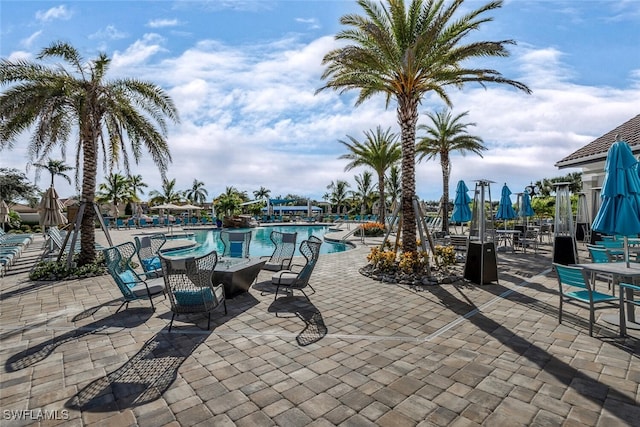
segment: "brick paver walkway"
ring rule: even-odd
[[[625,339],[617,337],[618,330],[598,319],[593,338],[588,336],[587,310],[569,304],[562,326],[557,323],[557,282],[550,268],[550,246],[542,246],[538,254],[499,254],[499,285],[439,285],[416,290],[404,285],[381,284],[358,273],[370,248],[362,245],[345,253],[322,255],[311,282],[316,291],[308,301],[299,293],[273,300],[273,290],[268,284],[270,273],[263,272],[251,292],[228,301],[228,315],[217,313],[208,332],[204,316],[178,317],[170,334],[167,330],[171,314],[167,300],[156,299],[158,308],[152,313],[147,302],[136,302],[117,314],[119,292],[109,277],[59,282],[28,282],[28,263],[38,256],[41,239],[33,243],[22,262],[0,280],[1,425],[129,425],[304,426],[308,425],[379,426],[502,426],[535,425],[600,426],[637,425],[640,418],[640,363],[637,331]],[[616,309],[598,310],[598,316]],[[59,419],[40,422],[38,417]]]

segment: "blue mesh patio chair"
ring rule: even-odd
[[[598,292],[594,290],[590,282],[591,278],[589,273],[579,267],[567,266],[556,263],[553,263],[557,276],[559,291],[559,323],[562,323],[563,301],[574,302],[585,304],[589,307],[589,335],[593,337],[593,325],[595,322],[595,315],[596,305],[604,303],[616,305],[617,297],[607,294]]]
[[[143,270],[148,277],[162,277],[162,269],[159,256],[159,252],[166,242],[167,238],[164,234],[160,233],[148,236],[134,237],[137,255]]]
[[[170,333],[175,314],[200,313],[206,313],[208,317],[207,330],[210,330],[211,312],[222,304],[226,316],[227,312],[224,284],[213,284],[214,270],[217,263],[217,253],[213,251],[200,257],[183,258],[179,259],[164,257],[160,254],[164,276],[164,280],[171,304],[172,316],[169,328]]]
[[[135,245],[129,242],[103,249],[107,270],[119,288],[123,296],[123,302],[116,312],[119,312],[122,307],[133,301],[140,299],[149,299],[152,308],[155,312],[155,307],[153,303],[153,297],[164,293],[165,288],[163,280],[159,278],[148,279],[145,275],[139,274],[131,267],[131,260],[136,252]]]
[[[270,257],[261,257],[268,259],[262,268],[271,271],[277,271],[289,269],[292,261],[295,250],[297,237],[297,232],[291,233],[285,233],[277,231],[271,231],[270,238],[274,245],[274,250]]]
[[[321,240],[312,235],[308,240],[302,241],[299,248],[301,253],[305,259],[305,264],[293,264],[290,269],[281,271],[272,276],[272,284],[276,286],[276,292],[274,298],[274,302],[277,298],[280,288],[286,289],[287,291],[300,290],[309,301],[308,295],[304,292],[304,288],[309,287],[315,292],[309,282],[310,278],[319,258]]]
[[[222,230],[220,233],[220,238],[224,246],[222,257],[249,258],[249,250],[251,239],[251,231],[243,232],[233,232]]]

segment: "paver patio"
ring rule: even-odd
[[[228,315],[216,311],[207,332],[205,316],[177,316],[171,334],[167,330],[171,315],[168,302],[159,297],[155,313],[146,301],[136,302],[116,315],[120,293],[109,276],[58,282],[29,282],[27,276],[28,264],[38,255],[43,240],[40,236],[23,257],[24,272],[18,264],[0,283],[1,425],[182,425],[250,426],[263,425],[423,426],[523,425],[612,426],[637,424],[640,417],[639,331],[620,339],[616,328],[597,320],[593,338],[588,335],[587,310],[568,304],[562,326],[557,322],[557,281],[551,269],[550,245],[542,245],[538,254],[499,253],[499,285],[439,285],[416,290],[406,285],[383,284],[362,276],[358,270],[366,262],[367,244],[344,253],[322,255],[311,280],[317,292],[307,301],[299,292],[274,301],[269,272],[262,272],[251,292],[228,301]],[[116,238],[128,238],[124,231],[114,233]],[[598,317],[616,309],[597,310]],[[38,416],[59,418],[41,422]]]

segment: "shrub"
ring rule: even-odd
[[[400,256],[398,266],[403,273],[421,273],[428,270],[429,264],[429,256],[428,252],[419,251],[403,252]]]
[[[106,274],[106,269],[103,254],[98,254],[94,263],[78,267],[73,264],[70,268],[67,268],[66,260],[66,256],[63,256],[60,261],[40,261],[32,270],[29,275],[29,278],[34,281],[49,281],[66,280],[97,276]],[[76,259],[77,253],[74,257]]]
[[[366,259],[377,269],[383,271],[390,271],[395,270],[396,266],[396,256],[395,252],[387,250],[381,250],[377,247],[373,247]]]
[[[368,223],[361,224],[360,227],[364,232],[364,235],[370,237],[376,237],[383,236],[385,232],[384,224],[379,223],[375,222],[366,222]]]
[[[447,267],[456,264],[456,252],[454,246],[448,246],[436,245],[434,249],[434,255],[437,260],[440,267]]]

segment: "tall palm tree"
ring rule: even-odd
[[[359,166],[367,166],[371,168],[376,172],[378,180],[379,202],[380,200],[378,216],[381,223],[385,223],[386,204],[384,203],[385,197],[385,190],[384,183],[385,173],[387,169],[400,161],[402,157],[402,150],[396,134],[392,133],[390,127],[384,132],[379,125],[375,131],[364,131],[365,137],[364,142],[360,142],[353,137],[346,135],[350,142],[340,140],[339,142],[346,146],[350,152],[339,157],[341,159],[345,159],[352,160],[345,167],[345,172]]]
[[[61,59],[66,63],[49,66],[45,63],[22,60],[0,60],[0,85],[10,85],[0,96],[0,149],[12,147],[15,140],[25,129],[34,129],[35,134],[30,138],[28,151],[36,159],[47,157],[57,145],[65,147],[70,136],[77,133],[76,173],[82,170],[81,198],[88,206],[84,211],[81,227],[81,249],[78,264],[84,265],[95,261],[95,212],[93,206],[95,198],[97,169],[100,151],[106,155],[104,162],[112,166],[122,161],[125,171],[129,173],[129,148],[136,164],[147,149],[163,176],[171,159],[166,137],[168,120],[179,122],[177,109],[168,94],[156,85],[136,79],[117,79],[108,81],[105,77],[111,61],[103,52],[87,63],[77,49],[65,42],[55,42],[40,52],[36,60]]]
[[[419,161],[425,158],[429,160],[439,157],[442,173],[443,192],[442,197],[442,230],[446,232],[449,228],[448,220],[449,216],[449,184],[451,169],[450,152],[459,151],[464,156],[469,151],[482,157],[482,151],[487,149],[479,136],[470,135],[467,131],[467,127],[476,125],[473,123],[462,123],[461,121],[469,112],[464,112],[453,117],[450,110],[444,109],[434,113],[426,113],[433,125],[420,125],[417,129],[426,131],[427,136],[420,138],[416,146],[416,152]]]
[[[176,203],[180,202],[183,198],[183,192],[176,189],[176,179],[164,179],[162,185],[161,191],[153,190],[149,192],[150,202],[152,205],[168,203]]]
[[[145,194],[142,188],[148,188],[148,185],[143,181],[143,177],[139,174],[135,175],[130,175],[128,179],[131,190],[131,197],[129,201],[130,206],[133,213],[134,204],[138,204],[141,200],[139,194],[141,195]]]
[[[187,199],[191,202],[202,205],[206,200],[208,195],[208,191],[204,187],[205,183],[194,178],[191,189],[187,190],[185,194]]]
[[[406,252],[416,252],[416,220],[412,205],[415,194],[415,136],[418,117],[418,106],[427,93],[433,91],[450,107],[451,101],[446,91],[449,87],[460,88],[468,82],[507,84],[530,93],[527,85],[504,78],[496,69],[470,68],[466,65],[478,58],[509,56],[506,46],[515,44],[513,40],[489,41],[469,39],[482,24],[492,20],[484,14],[502,6],[502,0],[491,1],[483,6],[458,12],[465,0],[453,0],[446,3],[442,0],[413,0],[409,3],[405,0],[389,0],[382,5],[372,0],[357,0],[365,15],[349,14],[340,18],[341,25],[349,27],[336,35],[336,39],[348,43],[324,55],[323,62],[326,67],[322,77],[327,83],[317,91],[332,89],[338,91],[359,90],[356,107],[379,92],[386,97],[387,105],[395,99],[398,122],[401,129],[402,157],[402,209],[404,218],[402,230],[402,249]]]
[[[214,200],[214,204],[218,212],[225,212],[226,215],[233,215],[238,209],[243,201],[243,193],[238,190],[232,186],[227,186],[224,193]]]
[[[128,202],[132,197],[132,189],[130,181],[127,177],[117,173],[112,173],[107,176],[105,183],[99,184],[97,193],[95,199],[96,203],[112,203],[115,218],[119,216],[118,204],[122,202]]]
[[[337,213],[340,214],[340,209],[346,202],[348,197],[347,190],[350,186],[349,182],[342,180],[337,180],[334,182],[332,181],[326,188],[330,190],[330,200],[331,204],[337,206]]]
[[[64,178],[71,185],[71,179],[65,172],[75,169],[65,164],[64,160],[56,160],[49,158],[46,163],[34,163],[33,166],[37,168],[36,175],[36,181],[39,176],[40,170],[46,169],[50,174],[51,180],[50,187],[54,187],[54,178],[57,176]]]

